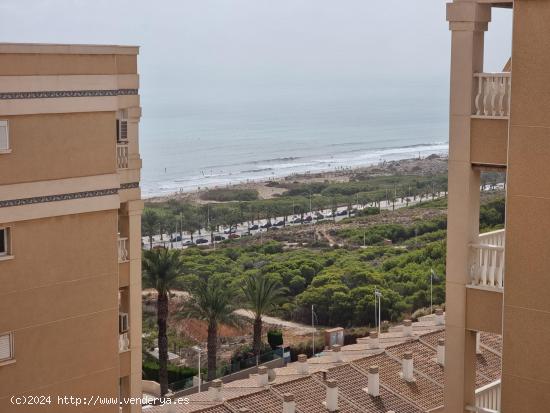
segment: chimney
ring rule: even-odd
[[[328,370],[321,370],[322,378],[323,381],[326,382],[328,377]]]
[[[336,380],[330,379],[326,381],[327,388],[326,391],[326,399],[325,403],[326,407],[329,412],[334,412],[338,411],[338,388]]]
[[[307,361],[307,356],[304,354],[299,354],[298,357],[298,362],[296,363],[296,367],[297,373],[303,375],[307,375],[309,372],[309,367]]]
[[[407,319],[403,321],[403,327],[402,329],[404,338],[405,337],[411,337],[413,334],[412,325],[412,321],[409,319]]]
[[[369,348],[372,349],[378,349],[379,347],[379,340],[378,333],[375,331],[371,331],[369,334]]]
[[[222,381],[219,379],[215,379],[217,380],[213,380],[209,388],[208,389],[208,397],[210,401],[212,401],[217,402],[222,401]]]
[[[332,362],[337,363],[342,363],[343,361],[342,353],[341,350],[341,346],[336,344],[332,346]]]
[[[480,331],[476,332],[476,354],[482,354],[480,345],[481,344]]]
[[[444,325],[444,314],[442,309],[441,308],[437,308],[435,312],[435,325],[440,326]]]
[[[283,396],[283,408],[282,413],[295,413],[295,404],[294,395],[290,393],[285,393]]]
[[[445,341],[443,338],[439,338],[437,344],[437,362],[439,365],[444,366],[445,362]]]
[[[413,353],[409,351],[403,354],[402,365],[402,377],[405,381],[409,382],[413,382],[414,380],[413,367]]]
[[[257,383],[258,387],[263,387],[267,386],[269,381],[268,380],[267,368],[264,366],[260,366],[259,368],[258,366],[257,379]]]
[[[368,394],[374,397],[378,397],[379,395],[379,367],[377,366],[371,366],[369,367],[368,376]]]

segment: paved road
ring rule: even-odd
[[[319,212],[327,218],[319,221],[315,220],[310,222],[298,223],[294,224],[292,221],[300,218],[299,214],[287,217],[287,226],[310,225],[315,222],[327,222],[335,220],[337,222],[347,218],[347,214],[345,215],[336,216],[335,219],[331,216],[332,210],[327,209],[319,211],[313,211],[313,216]],[[191,239],[188,234],[184,234],[183,241],[170,242],[170,237],[164,233],[162,242],[159,235],[153,236],[153,246],[161,245],[170,248],[182,249],[187,247],[186,243],[191,243]],[[395,206],[389,202],[382,201],[380,207],[383,210],[388,210],[397,209],[427,201],[427,198],[421,201],[419,199],[408,202],[396,202]],[[211,245],[209,232],[202,228],[201,235],[195,233],[192,240],[196,241],[199,237],[208,241],[200,245]],[[255,235],[264,233],[271,230],[260,226],[266,224],[267,220],[263,219],[254,223],[261,227],[257,230],[251,230],[249,234]],[[244,223],[237,226],[236,234],[240,237],[248,235],[248,224]],[[144,249],[149,249],[149,240],[147,236],[142,238]],[[214,236],[221,236],[227,239],[228,234],[223,231],[214,232]],[[347,207],[338,207],[337,214],[347,211]],[[353,205],[352,209],[363,210],[363,205]],[[284,217],[279,217],[271,221],[272,223],[282,221]],[[444,197],[445,193],[439,193],[436,198]],[[372,204],[367,204],[365,208],[375,206]],[[223,241],[215,241],[214,246],[218,243]],[[312,214],[304,214],[304,218]]]

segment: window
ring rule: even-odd
[[[9,138],[8,121],[2,120],[0,120],[0,153],[3,152],[8,152],[10,148],[9,147]]]
[[[128,318],[128,314],[126,313],[119,313],[119,333],[121,334],[127,332],[129,328]]]
[[[4,333],[0,335],[0,363],[14,359],[13,333]]]
[[[10,229],[8,228],[4,228],[0,227],[0,257],[10,255]]]
[[[117,142],[120,143],[126,144],[128,140],[127,131],[127,122],[126,113],[125,111],[121,111],[119,115],[119,117],[116,121],[117,131]]]

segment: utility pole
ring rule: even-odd
[[[314,306],[312,303],[311,309],[312,327],[313,330],[312,335],[312,355],[314,358],[315,354],[315,334],[314,315]]]

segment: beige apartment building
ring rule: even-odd
[[[447,5],[447,17],[452,35],[449,179],[448,241],[447,248],[445,402],[445,413],[461,413],[465,411],[516,413],[550,412],[550,258],[548,241],[550,230],[550,106],[550,1],[542,0],[501,1],[497,0],[457,0]],[[475,382],[478,332],[502,333],[502,381],[492,402],[483,409],[475,408]],[[503,171],[507,174],[506,221],[505,230],[479,235],[480,171]],[[512,57],[501,73],[484,73],[484,34],[488,29],[494,7],[509,8],[513,16]]]
[[[0,44],[0,412],[120,412],[117,404],[106,405],[92,397],[141,396],[141,245],[140,222],[143,205],[139,187],[141,163],[138,144],[138,128],[141,112],[138,90],[137,47],[77,45]],[[82,406],[58,404],[57,396],[82,397]],[[21,396],[51,396],[51,402],[36,398],[31,406]],[[142,411],[139,405],[123,407],[122,411]]]

